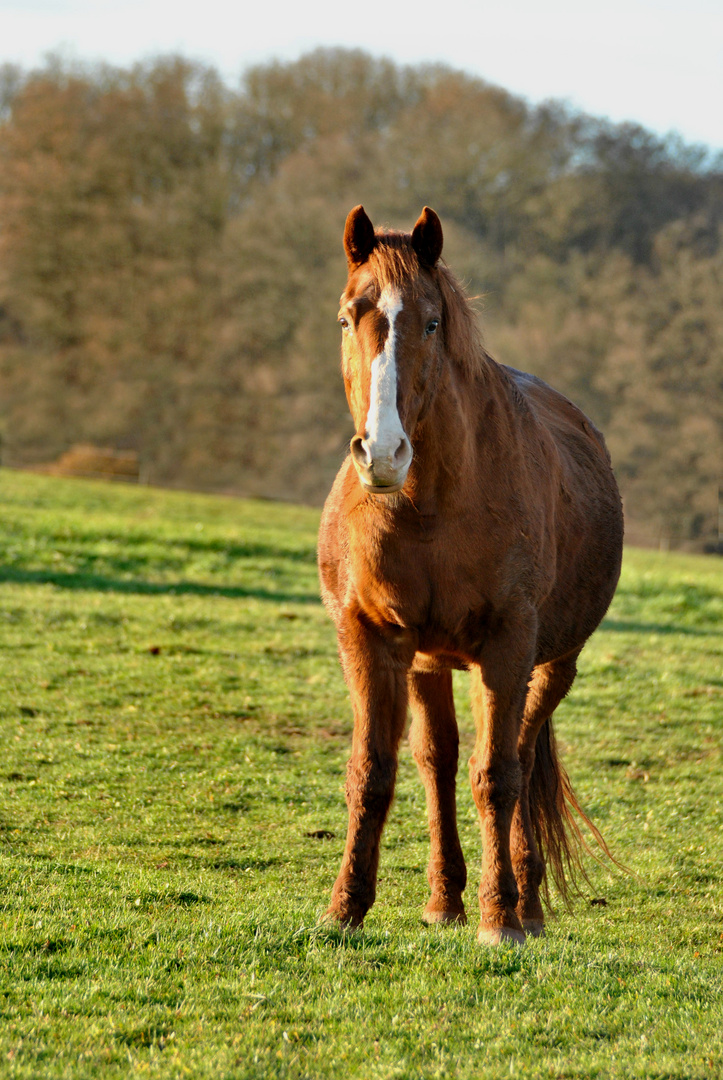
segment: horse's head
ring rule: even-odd
[[[426,410],[442,364],[443,287],[436,266],[442,251],[443,237],[440,221],[434,211],[425,207],[411,234],[377,233],[362,206],[358,206],[347,216],[344,245],[349,265],[349,278],[340,303],[339,321],[343,329],[342,367],[347,397],[356,429],[349,448],[362,487],[369,492],[386,495],[402,489],[413,457],[412,442],[414,430]]]

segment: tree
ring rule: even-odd
[[[213,70],[170,56],[125,70],[73,68],[56,61],[35,73],[0,68],[0,415],[7,461],[46,461],[80,440],[138,450],[151,481],[316,501],[324,497],[351,432],[338,369],[337,302],[346,271],[340,239],[349,207],[363,201],[375,221],[410,228],[426,202],[444,218],[445,255],[484,309],[489,345],[500,360],[534,371],[577,401],[604,428],[622,484],[628,516],[649,537],[703,545],[715,536],[715,504],[721,446],[723,161],[631,125],[612,125],[554,104],[533,108],[499,88],[441,66],[400,67],[353,50],[330,49],[248,70],[239,91],[230,91]]]

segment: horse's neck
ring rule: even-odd
[[[450,365],[442,380],[434,399],[413,443],[415,457],[412,466],[412,497],[415,505],[427,507],[425,512],[431,513],[443,505],[448,505],[458,491],[463,498],[468,497],[471,485],[478,482],[486,464],[480,449],[486,436],[485,426],[492,435],[492,425],[498,425],[509,404],[506,383],[502,370],[493,360],[487,358],[479,374],[468,373]]]

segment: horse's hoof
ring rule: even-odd
[[[346,933],[354,933],[362,930],[363,926],[363,917],[345,916],[331,909],[325,912],[318,921],[318,925],[329,929],[336,930]]]
[[[477,940],[479,944],[495,947],[504,944],[512,943],[518,945],[523,945],[526,939],[524,932],[506,926],[490,928],[480,926],[477,935]]]
[[[446,910],[425,910],[422,916],[422,921],[427,925],[436,925],[449,924],[466,925],[467,919],[464,910],[460,911]]]
[[[545,933],[544,921],[541,919],[523,919],[521,920],[524,931],[529,935],[535,937],[542,937]]]

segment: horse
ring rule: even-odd
[[[491,947],[543,934],[548,865],[564,898],[580,864],[580,817],[607,851],[601,835],[580,808],[556,747],[552,713],[573,684],[579,652],[608,609],[620,574],[623,532],[621,501],[603,436],[576,406],[538,378],[499,364],[484,349],[469,298],[441,258],[444,234],[437,213],[425,206],[411,233],[376,230],[361,204],[349,212],[343,237],[349,276],[340,302],[342,376],[356,432],[324,506],[317,546],[322,598],[337,630],[339,654],[353,709],[354,727],[346,780],[348,828],[343,860],[324,919],[344,929],[359,928],[375,899],[381,835],[394,792],[399,745],[411,710],[409,741],[425,789],[431,848],[427,872],[430,894],[422,918],[428,924],[465,923],[466,866],[457,831],[455,790],[459,741],[452,686],[452,669],[469,670],[476,738],[468,769],[483,839],[477,941]]]

